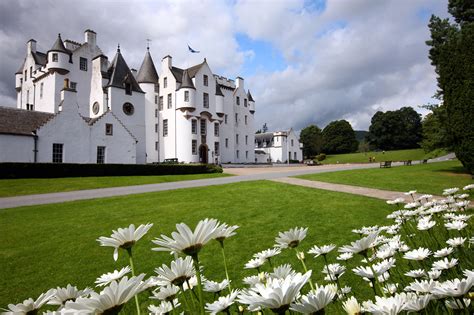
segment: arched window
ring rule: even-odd
[[[127,102],[123,104],[123,111],[125,114],[130,116],[133,115],[134,111],[134,107],[131,103]]]

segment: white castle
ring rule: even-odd
[[[0,161],[33,162],[110,163],[145,163],[162,162],[169,158],[188,163],[255,163],[254,144],[254,123],[255,103],[249,91],[245,90],[244,81],[240,76],[235,81],[213,74],[206,60],[185,70],[172,65],[172,56],[165,56],[161,62],[161,70],[159,75],[148,48],[139,71],[130,69],[122,55],[119,47],[111,63],[97,45],[96,32],[86,29],[84,43],[61,39],[60,34],[48,53],[37,52],[35,39],[28,41],[25,60],[16,74],[17,110],[0,106]]]

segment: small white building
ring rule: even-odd
[[[253,147],[255,103],[250,93],[244,86],[244,79],[237,77],[235,81],[213,74],[205,58],[200,64],[184,69],[172,65],[172,56],[165,56],[161,63],[161,71],[157,71],[148,48],[138,72],[130,69],[123,57],[119,46],[111,63],[98,46],[96,32],[86,29],[83,43],[70,40],[63,41],[60,34],[50,49],[45,53],[37,51],[35,39],[28,40],[26,56],[15,76],[17,96],[17,110],[14,114],[16,121],[32,116],[28,112],[38,113],[37,117],[46,117],[47,113],[53,115],[39,125],[29,125],[20,135],[5,125],[0,135],[0,162],[10,161],[65,162],[92,163],[99,161],[106,163],[150,163],[173,159],[189,163],[251,163],[255,160]],[[62,159],[53,159],[51,152],[54,143],[56,150],[63,144]],[[114,136],[102,134],[110,124],[114,125]],[[31,149],[31,139],[23,138],[25,132],[34,139],[35,149]],[[4,144],[13,143],[8,149]],[[98,159],[99,153],[106,158]],[[120,146],[124,151],[117,151]]]
[[[286,131],[268,132],[255,134],[255,163],[286,163],[289,161],[287,160],[303,162],[302,144],[300,144],[298,137],[293,129]]]

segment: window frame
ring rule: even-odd
[[[64,144],[62,143],[53,143],[52,146],[52,163],[63,163],[64,159]]]
[[[172,107],[172,95],[173,94],[169,93],[167,95],[167,109],[171,109]]]
[[[197,153],[198,150],[197,149],[197,140],[193,139],[192,139],[191,143],[192,155],[197,155],[198,151]]]
[[[219,129],[219,123],[215,122],[217,123],[214,123],[214,135],[215,137],[219,137],[220,130]]]
[[[184,91],[184,102],[189,102],[189,91]]]
[[[203,95],[203,107],[205,108],[209,108],[209,94],[204,92]]]
[[[96,163],[99,164],[105,164],[106,152],[106,147],[104,146],[97,146],[97,150]]]
[[[207,75],[203,75],[203,84],[204,86],[208,86],[209,82],[208,77]]]
[[[79,57],[79,69],[82,71],[88,71],[88,59],[83,57]]]
[[[169,136],[168,135],[168,119],[163,119],[163,137]]]
[[[113,136],[113,124],[107,123],[105,125],[105,135],[109,136]]]
[[[193,134],[197,134],[197,129],[198,131],[197,124],[197,120],[195,119],[191,119],[191,133]]]

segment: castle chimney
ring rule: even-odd
[[[171,69],[172,67],[172,57],[170,55],[166,55],[168,56],[163,57],[162,62],[162,68],[167,68]]]
[[[237,88],[241,88],[244,89],[244,80],[243,78],[239,76],[239,77],[236,78],[236,86]]]
[[[94,47],[96,44],[96,33],[92,30],[88,29],[84,32],[85,38],[85,42]]]
[[[36,53],[36,40],[32,39],[30,39],[27,43],[27,52],[30,53]]]

